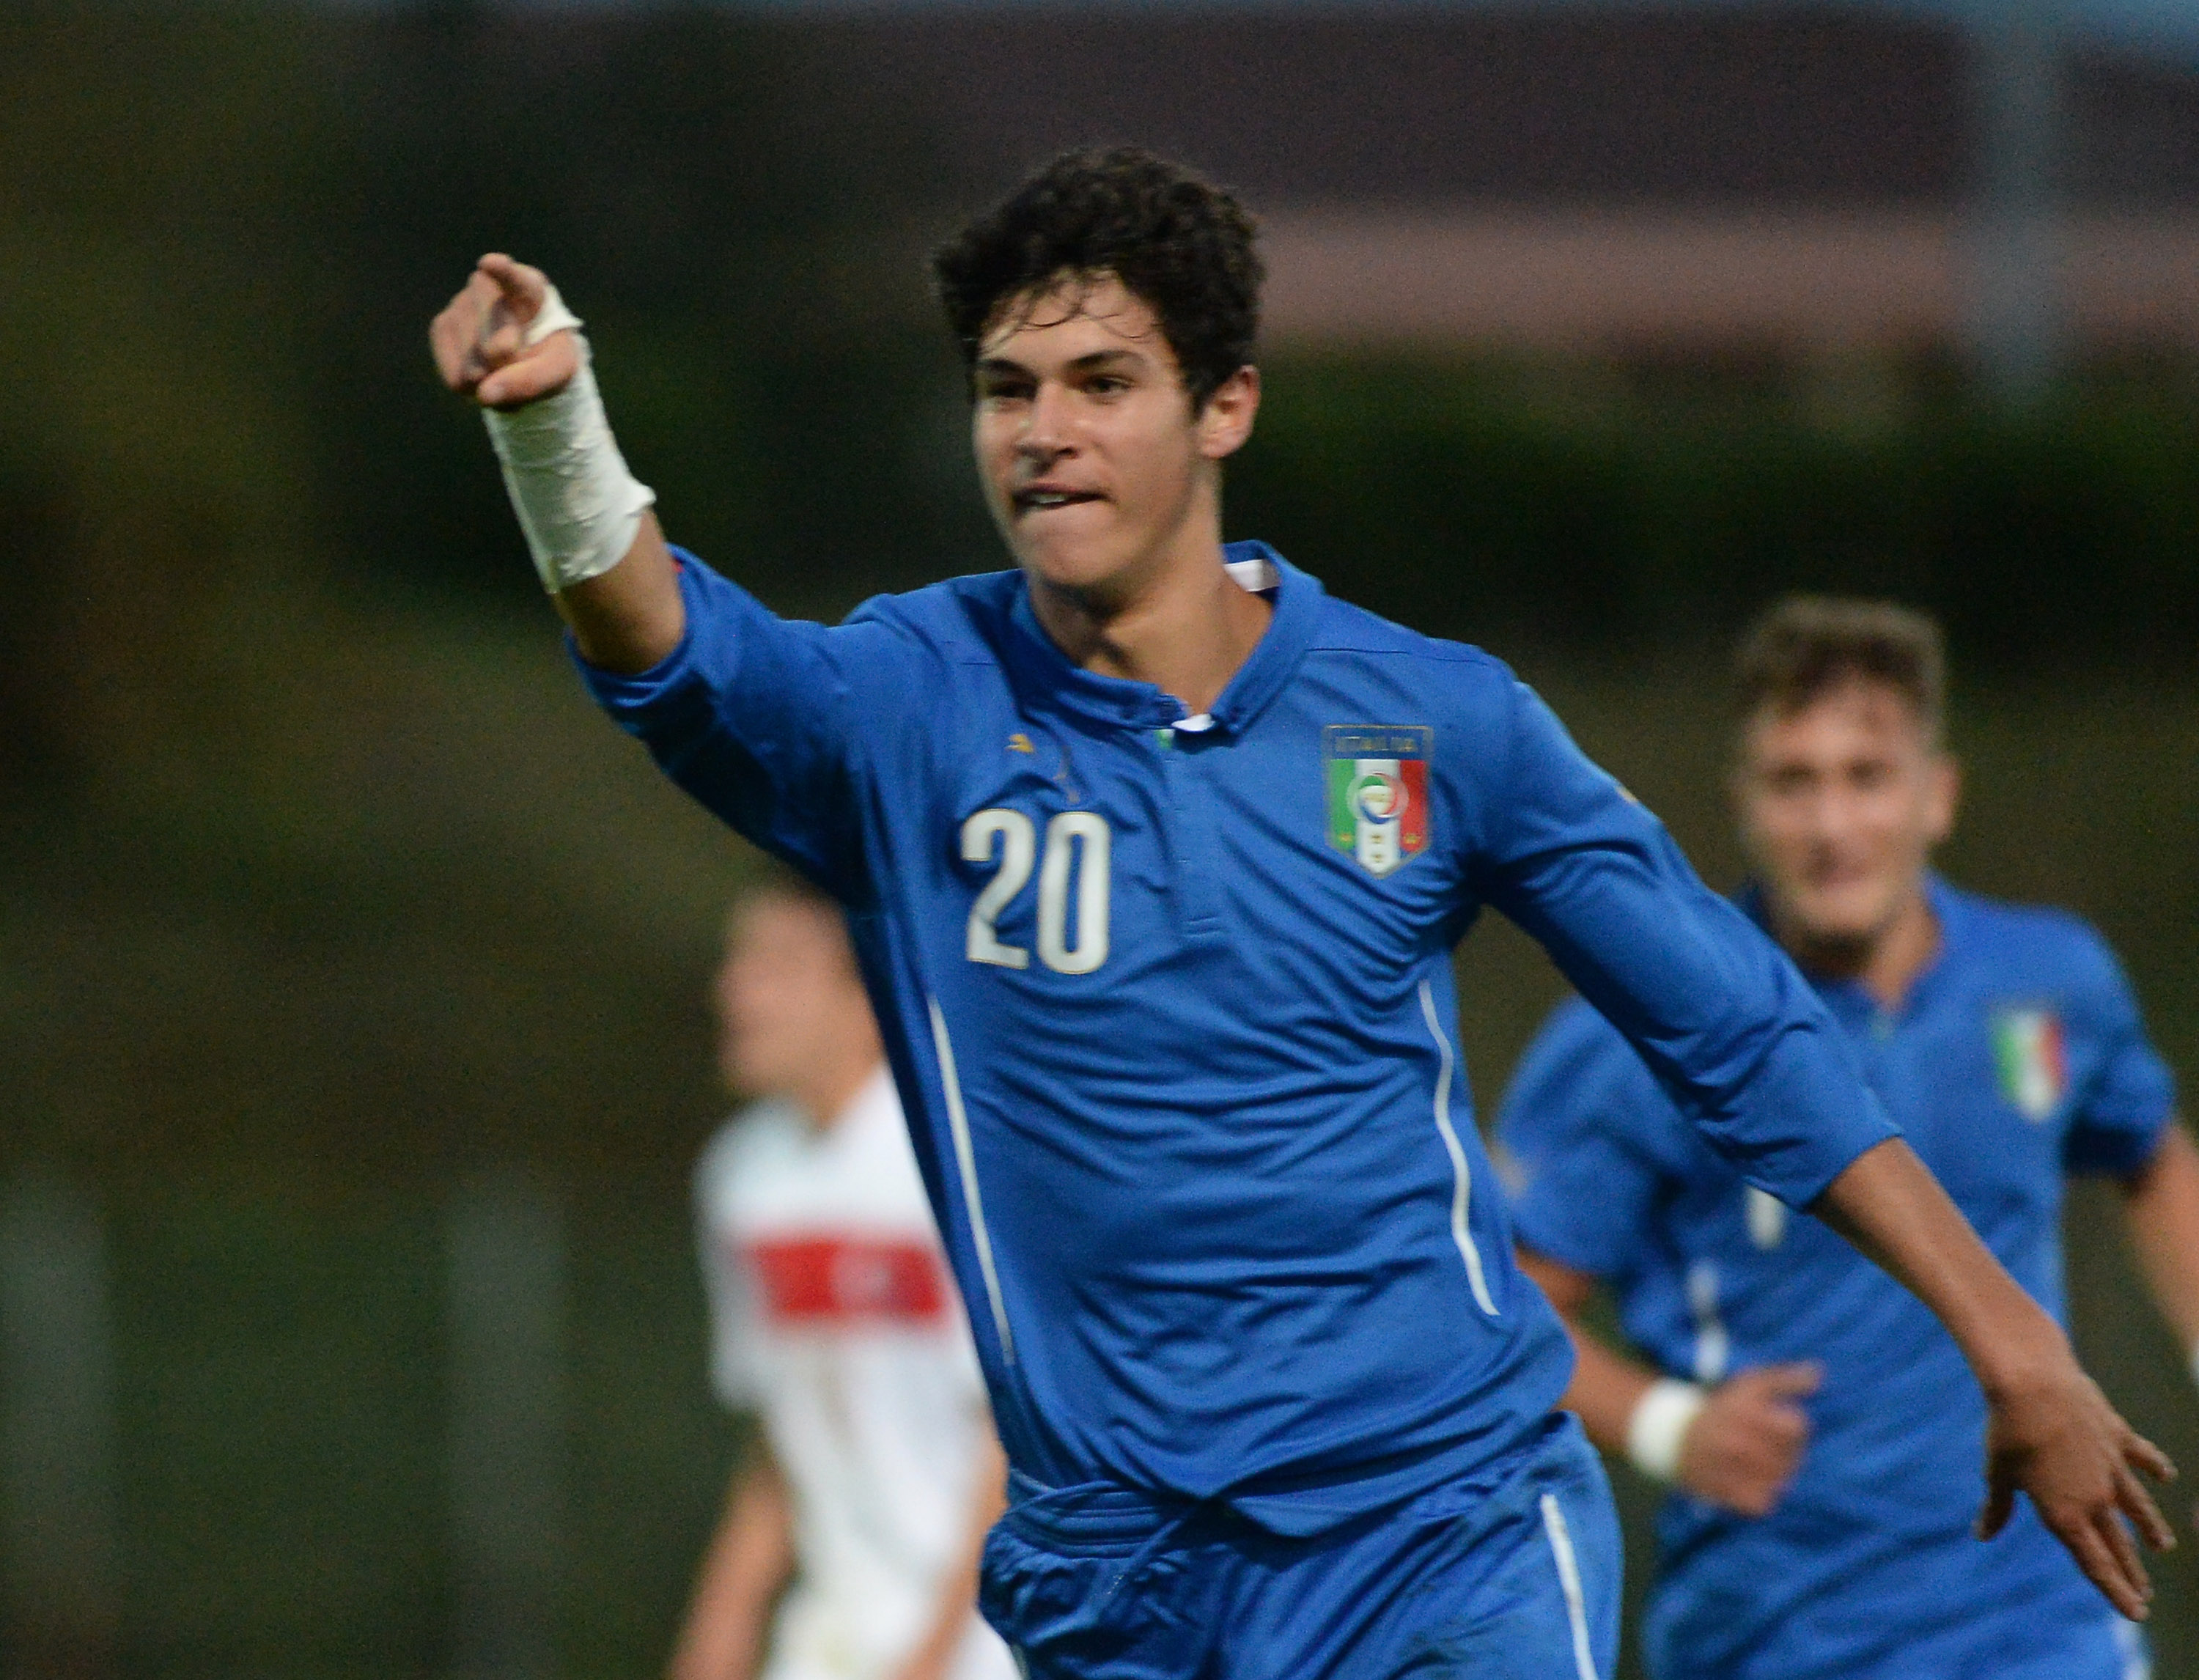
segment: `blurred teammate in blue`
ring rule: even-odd
[[[2027,1508],[1989,1545],[1972,1534],[1988,1410],[1957,1345],[1918,1304],[1816,1219],[1797,1217],[1705,1144],[1650,1066],[1586,1003],[1560,1008],[1524,1059],[1500,1117],[1522,1265],[1572,1323],[1580,1358],[1565,1399],[1597,1442],[1679,1489],[1662,1513],[1662,1562],[1643,1633],[1651,1670],[1664,1680],[2134,1680],[2147,1671],[2139,1630],[2113,1614]],[[2172,1117],[2172,1087],[2114,958],[2092,929],[2066,913],[1999,903],[1953,888],[1929,869],[1955,816],[1958,773],[1941,742],[1943,657],[1935,625],[1893,605],[1797,597],[1772,610],[1743,643],[1735,798],[1754,880],[1741,905],[1799,960],[1905,1136],[2010,1273],[2050,1311],[2062,1314],[2060,1213],[2068,1175],[2105,1174],[2120,1182],[2134,1245],[2159,1304],[2186,1349],[2199,1349],[2199,1152]],[[1638,1364],[1580,1328],[1578,1315],[1600,1286],[1613,1292],[1627,1335],[1653,1365]]]
[[[1664,1072],[1704,1130],[1782,1195],[1834,1210],[1945,1315],[1999,1401],[1997,1485],[2027,1485],[2117,1601],[2142,1611],[2145,1576],[2118,1510],[2167,1535],[2134,1468],[2166,1469],[2084,1378],[2059,1327],[1996,1264],[1869,1096],[1845,1039],[1784,957],[1694,878],[1658,823],[1579,754],[1548,710],[1496,661],[1351,609],[1260,543],[1222,543],[1221,467],[1253,429],[1258,265],[1251,219],[1227,193],[1147,154],[1060,159],[942,249],[934,272],[971,382],[973,447],[984,495],[1018,566],[869,603],[836,629],[783,621],[691,556],[670,550],[612,440],[573,319],[539,272],[488,257],[432,332],[444,378],[484,405],[516,505],[596,698],[697,798],[843,903],[1011,1462],[1010,1504],[981,1561],[980,1607],[1035,1677],[1121,1680],[1479,1675],[1590,1680],[1610,1673],[1619,1566],[1608,1489],[1576,1422],[1553,1411],[1572,1363],[1563,1326],[1519,1273],[1458,1068],[1450,950],[1485,903],[1530,929]],[[908,418],[890,411],[847,451],[895,448]]]

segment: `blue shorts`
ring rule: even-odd
[[[1622,1547],[1601,1465],[1570,1415],[1557,1419],[1495,1488],[1470,1496],[1443,1488],[1310,1537],[1282,1537],[1222,1507],[1166,1507],[1126,1490],[1100,1486],[1034,1492],[1015,1503],[987,1539],[979,1607],[1036,1680],[1610,1680],[1617,1647]]]

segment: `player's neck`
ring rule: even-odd
[[[1774,925],[1781,942],[1801,966],[1812,973],[1849,980],[1860,986],[1888,1012],[1900,1007],[1914,983],[1935,957],[1942,938],[1939,925],[1921,878],[1893,916],[1875,933],[1853,940],[1816,937],[1774,915]]]
[[[1180,699],[1193,715],[1208,712],[1260,640],[1274,610],[1266,599],[1239,586],[1223,568],[1217,519],[1196,521],[1125,586],[1106,591],[1068,591],[1031,578],[1032,609],[1048,635],[1074,662],[1099,674],[1148,683]]]
[[[879,1053],[874,1043],[841,1055],[820,1058],[786,1096],[805,1115],[814,1130],[821,1133],[832,1129],[847,1115],[857,1097],[878,1071]]]

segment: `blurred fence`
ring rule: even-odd
[[[128,1196],[61,1193],[73,1239],[58,1250],[55,1181],[15,1188],[0,1259],[9,1430],[0,1488],[7,1612],[0,1671],[22,1677],[438,1676],[486,1680],[649,1672],[660,1664],[720,1493],[734,1436],[710,1410],[698,1373],[698,1302],[682,1210],[551,1187],[530,1175],[447,1193],[313,1205],[263,1185]],[[80,1349],[105,1341],[114,1361],[90,1370]]]

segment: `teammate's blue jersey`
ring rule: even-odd
[[[1982,1496],[1983,1398],[1952,1340],[1918,1302],[1821,1223],[1762,1197],[1707,1148],[1619,1034],[1577,999],[1559,1009],[1524,1058],[1498,1120],[1517,1231],[1527,1246],[1613,1286],[1628,1336],[1669,1374],[1706,1381],[1774,1362],[1818,1361],[1824,1385],[1805,1403],[1814,1432],[1794,1484],[1770,1518],[1751,1521],[1676,1496],[1663,1513],[1664,1571],[1648,1631],[1660,1673],[1714,1677],[1752,1649],[1767,1674],[1878,1673],[1868,1654],[1952,1619],[2113,1619],[2063,1552],[2028,1515],[1989,1547],[1967,1537]],[[2111,953],[2085,924],[2062,913],[2000,905],[1931,881],[1942,944],[1899,1009],[1889,1013],[1856,983],[1823,979],[1817,989],[1850,1038],[1885,1106],[2001,1262],[2042,1305],[2062,1314],[2060,1216],[2068,1174],[2133,1172],[2151,1158],[2173,1101],[2169,1074],[2146,1040],[2132,997]],[[1781,1641],[1795,1643],[1793,1657],[1765,1657]]]
[[[1578,751],[1549,712],[1496,661],[1346,607],[1255,544],[1229,557],[1273,592],[1274,618],[1200,729],[1162,691],[1075,667],[1038,627],[1020,573],[977,575],[869,603],[838,628],[784,621],[685,556],[685,639],[662,665],[633,679],[586,673],[598,699],[702,802],[843,900],[977,1344],[1006,1449],[1022,1475],[1053,1488],[1094,1483],[1232,1507],[1277,1532],[1305,1534],[1485,1467],[1538,1434],[1570,1369],[1562,1327],[1517,1273],[1460,1067],[1449,952],[1485,902],[1518,920],[1633,1037],[1704,1126],[1758,1181],[1799,1202],[1891,1132],[1842,1035],[1782,954],[1695,878],[1659,825]]]

